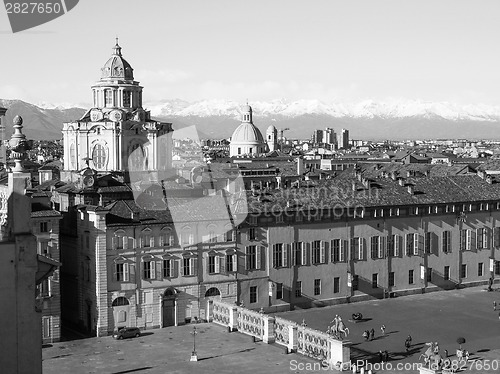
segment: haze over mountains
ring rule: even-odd
[[[397,101],[385,102],[365,101],[353,104],[333,103],[325,103],[318,100],[287,101],[283,99],[266,102],[256,101],[250,103],[254,112],[254,123],[264,134],[267,127],[272,124],[279,128],[289,128],[284,135],[290,138],[310,138],[313,129],[331,127],[337,130],[348,128],[352,139],[418,139],[441,138],[500,139],[500,106],[476,105],[459,106],[451,103],[437,103],[417,101]],[[173,122],[174,126],[196,125],[201,132],[212,138],[228,138],[240,122],[240,108],[244,103],[221,100],[209,100],[192,103],[177,99],[145,103],[145,108],[151,111],[153,117],[166,121]],[[8,136],[12,131],[12,118],[18,114],[24,117],[24,131],[28,137],[35,139],[60,139],[63,122],[77,120],[85,113],[86,109],[66,105],[58,106],[47,104],[36,105],[17,100],[0,100],[0,106],[8,108],[6,122]]]

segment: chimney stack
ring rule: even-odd
[[[404,186],[405,183],[403,178],[398,178],[398,181],[400,186]]]
[[[408,192],[410,195],[414,195],[414,185],[410,184],[407,186]]]
[[[304,172],[304,162],[302,158],[300,157],[299,157],[295,160],[297,160],[297,175],[302,176]]]

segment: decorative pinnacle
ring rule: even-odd
[[[8,144],[11,151],[11,156],[15,163],[15,168],[14,166],[13,172],[21,172],[24,170],[22,165],[22,161],[26,158],[26,151],[30,150],[31,147],[26,139],[26,137],[22,132],[23,125],[22,127],[23,120],[21,116],[17,115],[13,120],[13,124],[14,132],[11,137]]]

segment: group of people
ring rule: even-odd
[[[372,340],[373,340],[375,335],[375,330],[373,328],[370,330],[365,330],[362,335],[365,339],[365,341]]]

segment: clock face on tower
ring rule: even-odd
[[[123,116],[122,112],[118,110],[114,110],[109,113],[109,119],[115,122],[121,121]]]
[[[92,122],[96,122],[99,121],[103,118],[103,114],[101,110],[97,109],[92,109],[90,113],[90,117]]]

